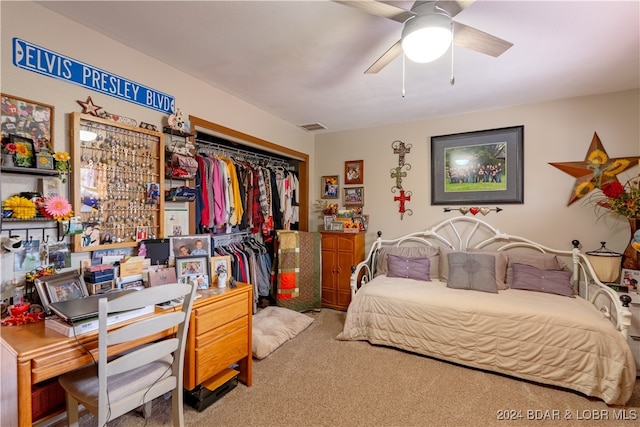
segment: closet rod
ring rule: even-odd
[[[244,160],[254,159],[259,161],[262,160],[266,161],[275,166],[294,167],[294,165],[287,160],[262,154],[239,148],[234,148],[213,142],[195,139],[197,152],[220,152],[230,157],[235,155],[242,156]]]

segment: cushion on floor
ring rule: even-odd
[[[253,316],[252,324],[253,356],[258,359],[262,359],[266,357],[283,344],[290,339],[296,336],[310,325],[314,319],[309,316],[287,308],[275,306],[270,306],[261,310]]]

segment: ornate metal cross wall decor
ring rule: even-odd
[[[394,154],[398,154],[398,162],[399,166],[403,166],[405,163],[405,154],[409,154],[412,147],[412,144],[405,145],[402,141],[397,140],[392,143],[392,147],[394,151]]]
[[[394,201],[399,201],[399,211],[401,215],[401,220],[402,220],[405,212],[409,215],[411,216],[413,212],[411,209],[406,209],[405,206],[405,202],[407,202],[411,200],[411,198],[412,192],[410,191],[405,192],[405,190],[400,190],[400,195],[398,196],[394,196]]]
[[[412,144],[406,144],[402,141],[396,140],[391,144],[394,154],[398,154],[398,167],[392,168],[390,174],[391,178],[396,180],[395,186],[391,188],[392,193],[395,193],[398,189],[400,192],[400,196],[394,196],[394,201],[400,201],[399,210],[402,220],[405,212],[412,216],[412,209],[405,209],[405,202],[410,201],[412,193],[409,191],[405,192],[402,185],[402,178],[407,177],[407,172],[402,170],[404,167],[407,171],[411,169],[411,165],[405,162],[405,155],[409,153],[412,147]]]
[[[392,193],[394,188],[397,189],[402,189],[402,178],[407,176],[407,172],[403,172],[402,169],[403,166],[398,166],[398,167],[391,169],[391,178],[395,178],[396,180],[396,184],[392,189]],[[410,169],[410,165],[406,165],[404,166],[408,166],[407,170]]]

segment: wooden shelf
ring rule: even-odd
[[[42,176],[57,176],[60,172],[56,170],[52,170],[32,168],[16,167],[11,167],[4,166],[0,168],[1,173],[22,174]]]

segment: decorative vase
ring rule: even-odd
[[[624,268],[637,270],[640,269],[640,252],[635,250],[632,244],[634,240],[634,235],[639,228],[640,230],[640,219],[636,218],[628,218],[629,223],[631,231],[631,235],[629,243],[623,254],[623,258],[622,267]]]
[[[2,166],[7,167],[15,167],[14,157],[13,154],[4,153],[2,156]]]

